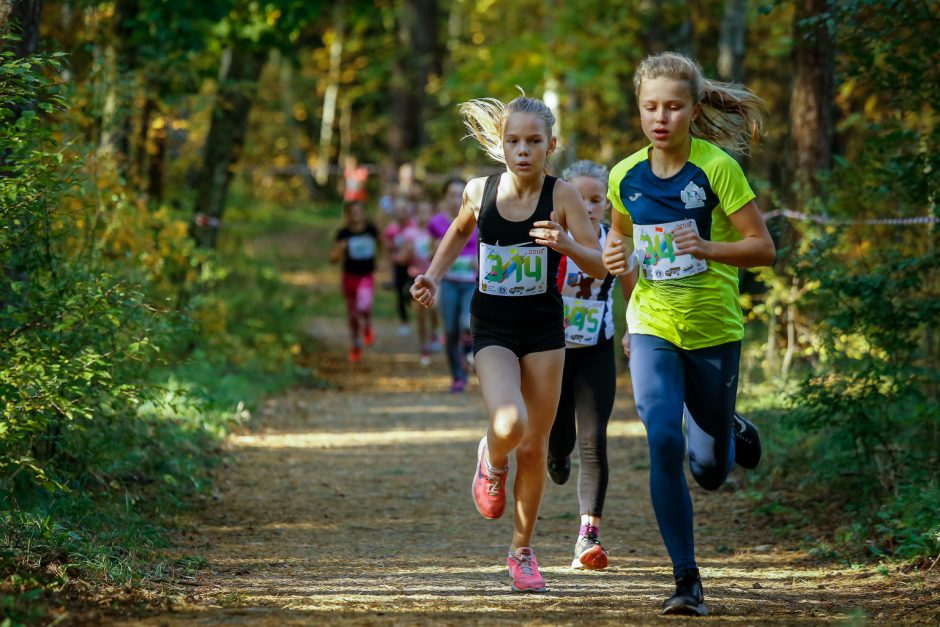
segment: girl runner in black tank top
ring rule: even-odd
[[[561,255],[550,247],[537,247],[530,233],[535,222],[549,220],[553,209],[553,192],[556,178],[546,174],[537,204],[531,216],[523,221],[511,221],[502,217],[498,210],[496,199],[501,174],[487,177],[477,222],[480,245],[480,255],[479,264],[481,277],[488,275],[494,278],[499,271],[494,260],[483,258],[484,245],[532,249],[539,248],[547,250],[547,267],[538,268],[546,282],[543,293],[524,295],[512,293],[515,288],[504,285],[495,286],[493,282],[488,282],[488,293],[482,292],[479,281],[471,301],[471,315],[481,321],[507,325],[526,326],[534,319],[546,325],[556,320],[559,325],[563,324],[563,309],[562,300],[557,288],[556,278]],[[516,268],[510,260],[507,276]],[[520,318],[519,311],[525,311],[525,318]]]
[[[560,254],[566,254],[594,277],[606,277],[600,249],[579,193],[571,186],[548,176],[547,158],[557,145],[551,133],[555,117],[542,101],[522,96],[505,105],[494,99],[478,99],[460,105],[468,127],[490,156],[507,167],[500,177],[472,179],[467,185],[461,210],[446,232],[427,272],[416,277],[410,293],[425,307],[435,306],[439,283],[477,227],[480,232],[481,268],[471,325],[476,371],[490,421],[478,447],[471,488],[475,508],[484,518],[499,518],[506,507],[506,492],[514,492],[513,532],[506,560],[514,592],[543,592],[547,589],[531,545],[544,491],[549,435],[557,408],[564,361],[563,307],[554,281]],[[512,485],[506,485],[511,457],[517,465]],[[502,217],[526,217],[517,223]],[[504,214],[496,210],[497,194]],[[530,209],[533,196],[537,199],[535,212]]]

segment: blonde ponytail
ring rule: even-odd
[[[689,85],[694,104],[701,104],[700,114],[691,122],[690,132],[692,136],[710,141],[736,153],[745,154],[750,153],[750,145],[757,142],[763,126],[763,100],[744,86],[704,78],[700,66],[690,58],[674,52],[667,52],[647,57],[638,67],[634,76],[635,93],[637,97],[643,80],[662,78],[686,81]]]
[[[487,155],[497,163],[506,165],[502,142],[503,127],[507,118],[513,113],[531,113],[541,118],[545,124],[547,139],[551,139],[555,118],[551,110],[542,100],[525,96],[524,92],[519,88],[522,95],[505,104],[496,98],[482,98],[470,100],[459,105],[459,110],[464,119],[464,123],[470,133],[466,136],[475,139]],[[547,157],[544,168],[545,174],[550,174],[552,170]]]

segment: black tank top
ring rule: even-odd
[[[548,324],[556,321],[563,326],[564,314],[563,303],[557,285],[557,273],[561,254],[548,247],[547,252],[547,283],[545,293],[524,296],[500,295],[481,292],[479,280],[472,298],[470,310],[472,315],[479,320],[505,326],[526,326]],[[518,222],[507,220],[500,215],[496,205],[497,192],[501,174],[487,177],[477,223],[479,243],[484,244],[506,246],[518,245],[518,248],[537,247],[529,233],[536,221],[549,220],[553,207],[553,190],[556,178],[546,175],[535,210],[529,218]],[[478,250],[480,273],[483,277],[491,270]]]

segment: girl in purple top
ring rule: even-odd
[[[470,301],[475,289],[478,269],[476,232],[473,232],[466,245],[441,281],[440,290],[440,307],[446,339],[446,351],[453,383],[450,391],[460,394],[466,387],[468,376],[468,358],[471,350],[470,333]],[[446,181],[439,207],[441,211],[432,218],[428,228],[434,241],[434,249],[438,246],[460,209],[465,181],[455,177]]]

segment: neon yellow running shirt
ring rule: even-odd
[[[659,178],[651,170],[648,155],[651,145],[643,148],[617,164],[610,173],[608,196],[615,210],[627,216],[634,232],[623,234],[635,238],[634,247],[643,250],[640,276],[627,308],[628,332],[658,336],[684,349],[693,350],[743,339],[743,315],[738,299],[738,267],[708,260],[707,266],[695,261],[690,255],[674,255],[670,233],[673,223],[693,221],[701,238],[712,241],[731,242],[742,238],[727,217],[755,198],[739,164],[719,147],[704,140],[692,138],[691,154],[688,161],[679,172],[669,178]]]

